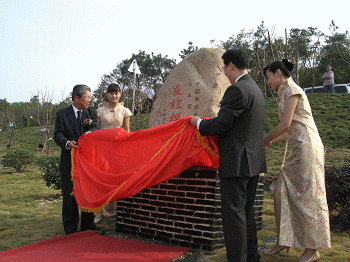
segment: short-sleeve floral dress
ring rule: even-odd
[[[123,124],[124,118],[126,118],[132,116],[132,114],[130,110],[122,105],[118,103],[115,107],[112,107],[107,103],[97,109],[97,114],[100,119],[100,129],[117,128],[123,128]],[[111,202],[105,207],[104,211],[107,213],[111,214],[115,214],[116,208],[116,201],[112,202]]]
[[[117,128],[123,128],[123,124],[124,118],[126,118],[132,116],[132,114],[130,110],[119,103],[114,107],[113,108],[107,103],[97,109],[97,114],[101,121],[100,125],[100,129]]]
[[[279,105],[278,109],[279,117],[283,115],[286,100],[293,95],[299,94],[300,97],[297,103],[290,128],[288,130],[288,135],[287,140],[290,151],[286,159],[280,175],[281,185],[281,217],[279,245],[315,249],[331,248],[329,214],[326,196],[324,170],[324,148],[311,112],[311,108],[306,95],[302,89],[290,77],[287,82],[283,83],[278,90],[278,97]]]

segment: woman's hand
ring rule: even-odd
[[[272,141],[268,141],[265,136],[264,141],[264,147],[266,151],[270,145],[271,146]]]
[[[268,147],[273,144],[277,143],[283,140],[287,137],[288,133],[287,131],[288,129],[291,125],[295,109],[300,96],[300,94],[296,94],[287,99],[285,104],[284,111],[284,112],[280,119],[281,122],[264,138],[264,144]]]

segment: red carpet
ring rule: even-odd
[[[70,235],[58,237],[6,251],[0,252],[0,261],[22,262],[43,262],[41,261],[60,262],[101,261],[105,262],[110,261],[119,262],[117,261],[130,262],[153,261],[161,262],[166,261],[170,261],[175,258],[190,250],[190,249],[182,247],[172,247],[161,245],[140,242],[123,239],[118,239],[107,236],[98,235],[96,231],[84,231],[86,232],[77,233]]]

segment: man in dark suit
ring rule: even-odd
[[[79,220],[79,209],[75,197],[71,195],[73,187],[73,184],[71,178],[71,148],[78,148],[78,138],[84,133],[96,130],[98,129],[97,120],[97,114],[95,110],[89,109],[89,105],[91,100],[91,91],[89,87],[85,85],[76,85],[73,89],[72,95],[73,105],[63,109],[59,110],[56,114],[54,137],[55,142],[61,147],[60,170],[62,183],[62,191],[63,197],[62,216],[65,234],[71,234],[77,232]],[[81,212],[81,231],[97,229],[94,223],[94,213]],[[85,119],[87,123],[83,125]]]
[[[219,167],[221,198],[221,209],[225,242],[228,261],[233,262],[260,261],[253,207],[260,172],[266,172],[266,163],[263,136],[265,105],[265,100],[262,91],[248,73],[248,57],[242,49],[232,49],[225,52],[222,57],[224,64],[224,72],[232,85],[225,91],[217,117],[207,120],[201,119],[196,116],[191,119],[191,123],[198,128],[201,136],[214,135],[219,135],[219,150],[220,158]]]

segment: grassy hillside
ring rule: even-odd
[[[350,94],[314,94],[310,100],[311,105],[314,118],[326,150],[326,166],[350,164]],[[40,127],[30,127],[15,130],[16,142],[17,147],[25,147],[33,151],[36,155],[40,155],[41,151],[38,146],[43,140],[44,135]],[[267,151],[268,173],[278,173],[282,161],[284,150],[284,143],[274,145]],[[277,106],[276,102],[269,98],[266,102],[266,109],[265,132],[266,134],[272,130],[278,123]],[[148,123],[149,115],[140,115],[131,117],[130,125],[132,131],[148,128]],[[11,132],[4,130],[0,134],[0,156],[4,154],[6,150],[6,145],[10,142]],[[50,154],[59,154],[59,147],[52,141],[50,149]]]

